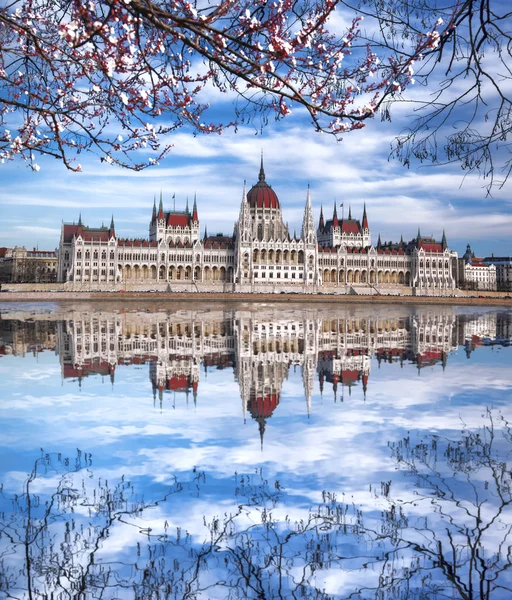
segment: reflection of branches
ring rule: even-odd
[[[506,517],[512,501],[511,472],[503,458],[509,452],[512,439],[510,426],[503,418],[487,411],[485,424],[478,432],[464,429],[460,440],[454,441],[434,436],[414,445],[408,437],[390,448],[399,469],[414,480],[413,494],[406,491],[403,499],[392,499],[392,481],[382,482],[380,490],[371,492],[381,509],[378,516],[351,503],[337,499],[335,495],[324,492],[322,504],[296,520],[274,516],[265,505],[250,513],[255,523],[227,532],[221,546],[231,576],[230,597],[279,598],[283,597],[408,599],[457,598],[468,600],[488,600],[492,597],[505,598],[512,593],[508,572],[512,563],[511,546],[512,521]],[[320,585],[332,573],[340,583],[331,590],[326,590]]]
[[[172,526],[158,511],[161,501],[146,502],[123,477],[115,485],[94,477],[90,469],[90,457],[79,454],[74,464],[43,454],[28,477],[22,494],[11,499],[1,496],[5,508],[0,520],[0,593],[9,598],[107,598],[126,594],[141,599],[168,597],[188,599],[219,597],[235,600],[249,598],[373,599],[386,600],[449,598],[488,600],[508,597],[512,592],[510,581],[512,522],[506,517],[512,502],[512,478],[506,459],[512,443],[512,427],[500,416],[488,410],[484,426],[475,432],[464,428],[459,441],[430,436],[416,444],[408,437],[390,447],[397,466],[414,485],[401,491],[400,499],[394,498],[395,483],[390,480],[370,489],[366,509],[349,498],[324,491],[319,506],[297,503],[278,481],[268,482],[261,471],[253,475],[235,474],[235,506],[218,515],[202,516],[202,523],[191,523],[196,533],[190,534],[180,521]],[[193,496],[203,493],[207,475],[194,471],[190,489]],[[185,489],[175,482],[162,501]],[[45,499],[44,489],[53,484],[55,491]],[[47,477],[62,471],[54,482]]]

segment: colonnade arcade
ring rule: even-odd
[[[183,266],[178,266],[172,265],[168,267],[161,265],[158,270],[155,265],[147,266],[149,265],[127,265],[122,268],[122,281],[153,280],[157,280],[157,271],[159,281],[217,281],[233,282],[233,267],[215,266],[196,266],[193,270],[191,265]],[[194,275],[192,279],[192,272]]]
[[[410,271],[406,270],[382,270],[350,269],[330,269],[326,268],[322,270],[322,283],[347,284],[357,283],[382,284],[393,284],[410,285],[411,277]]]

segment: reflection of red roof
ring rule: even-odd
[[[64,364],[63,371],[63,378],[78,378],[96,374],[103,375],[110,375],[113,370],[107,361],[85,361],[81,367],[75,367],[70,364]]]
[[[442,357],[442,353],[441,351],[437,351],[429,350],[430,351],[426,351],[423,353],[418,355],[417,359],[419,363],[440,360]]]
[[[248,408],[251,415],[255,419],[259,417],[267,418],[271,417],[273,412],[279,403],[279,394],[275,393],[269,394],[251,399],[248,405]]]
[[[341,374],[341,379],[342,383],[346,383],[350,381],[357,381],[359,378],[359,371],[353,370],[343,370]]]
[[[167,389],[176,391],[189,389],[189,381],[187,375],[181,375],[177,376],[170,377],[167,381]]]

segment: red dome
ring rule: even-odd
[[[263,165],[263,161],[262,159],[259,175],[259,182],[251,188],[247,195],[247,200],[251,208],[270,208],[275,209],[279,208],[279,202],[276,194],[269,185],[265,182],[265,175]]]
[[[264,186],[259,183],[249,191],[247,198],[250,208],[271,208],[275,209],[279,208],[279,202],[276,194],[269,185],[265,183]]]

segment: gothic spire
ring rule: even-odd
[[[207,230],[207,226],[205,225],[204,239],[205,242],[208,236]]]
[[[421,237],[420,228],[419,226],[418,228],[417,237],[417,241],[419,242]]]
[[[306,203],[304,213],[302,229],[302,234],[301,236],[304,241],[309,244],[316,244],[316,233],[314,224],[314,220],[311,202],[311,198],[310,187],[308,183]]]
[[[444,228],[443,230],[442,241],[442,248],[444,251],[447,247],[447,242]]]
[[[337,214],[336,201],[334,201],[333,219],[332,226],[335,228],[339,226],[339,224]]]
[[[322,233],[323,231],[325,226],[323,212],[323,205],[321,205],[321,208],[319,222],[319,229]]]
[[[380,248],[382,244],[381,239],[380,233],[379,232],[377,244],[377,248]]]
[[[186,203],[186,212],[188,215],[189,211],[189,199],[187,194]]]
[[[259,182],[261,183],[265,182],[265,176],[263,160],[263,149],[261,152],[261,159],[259,175]]]
[[[110,228],[112,230],[114,230],[115,226],[114,225],[114,218],[112,213]]]
[[[152,216],[152,222],[156,221],[157,214],[156,209],[156,195],[154,195],[154,200]]]
[[[349,205],[349,207],[348,220],[352,220],[351,209],[351,205]]]
[[[81,226],[79,227],[83,226],[82,220],[81,217],[81,211],[79,214],[78,226]]]

